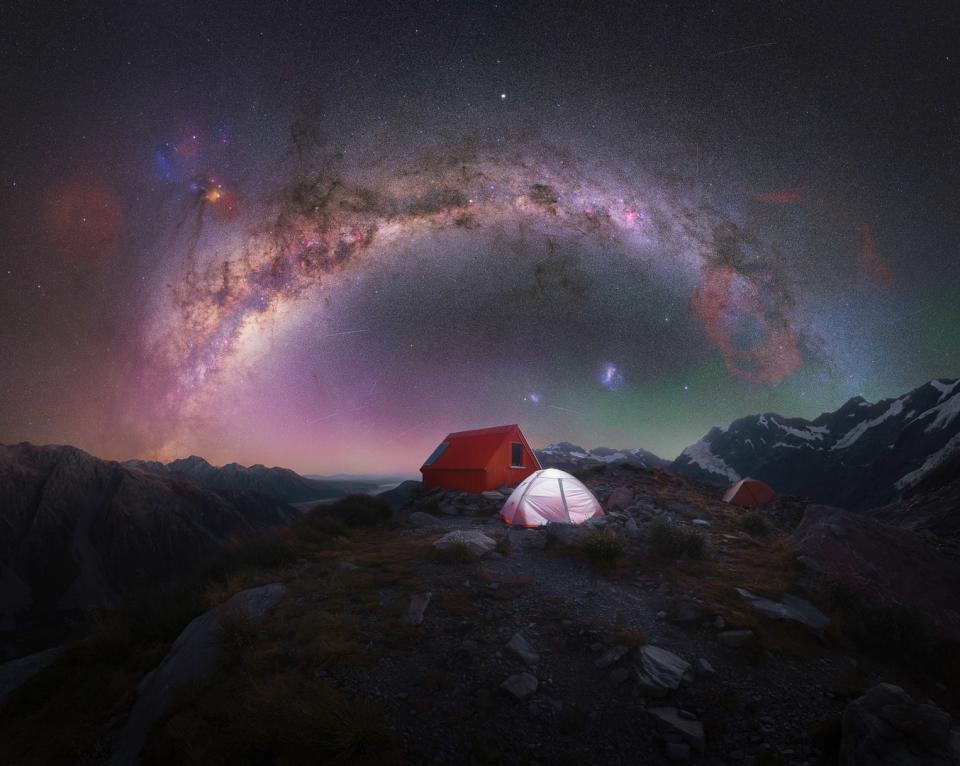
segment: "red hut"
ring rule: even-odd
[[[506,485],[515,485],[541,467],[517,424],[475,430],[450,433],[427,459],[421,468],[424,486],[430,488],[438,487],[476,493]]]

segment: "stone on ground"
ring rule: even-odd
[[[470,530],[454,530],[433,543],[433,548],[438,551],[446,551],[459,546],[465,546],[475,556],[482,557],[494,551],[496,547],[496,541],[481,532]]]
[[[753,631],[749,630],[727,630],[720,632],[717,636],[717,640],[724,646],[731,648],[740,648],[753,638]]]
[[[419,625],[422,623],[425,610],[429,604],[432,597],[431,591],[414,595],[411,599],[402,620],[403,623],[409,625]]]
[[[531,665],[539,662],[541,657],[534,651],[527,640],[521,632],[516,632],[507,644],[507,648],[526,663]]]
[[[843,713],[841,749],[843,764],[850,766],[956,766],[960,763],[960,730],[951,727],[951,715],[934,705],[916,702],[901,688],[891,684],[881,683],[867,691],[864,695],[849,704]]]
[[[830,625],[830,619],[812,604],[808,601],[791,595],[786,595],[779,601],[762,597],[743,588],[736,588],[739,595],[751,604],[753,608],[775,619],[796,622],[809,628],[819,635]]]
[[[658,728],[664,735],[679,735],[684,742],[697,751],[702,751],[704,740],[703,726],[701,722],[684,716],[681,711],[674,707],[649,708],[647,712],[653,717]]]
[[[525,699],[535,693],[538,687],[538,682],[535,676],[526,672],[511,675],[502,683],[500,688],[507,692],[515,698],[519,700]]]
[[[438,527],[442,526],[442,522],[438,519],[430,514],[421,511],[417,511],[410,514],[409,521],[413,524],[419,527]]]
[[[639,661],[636,671],[640,691],[651,696],[663,696],[672,690],[678,689],[682,683],[690,683],[693,679],[693,672],[690,664],[675,654],[659,647],[653,646],[643,646],[639,653]]]

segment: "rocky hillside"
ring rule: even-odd
[[[427,491],[411,482],[389,496],[395,508],[369,497],[320,506],[270,543],[271,555],[255,547],[204,589],[206,609],[165,639],[165,649],[109,626],[72,648],[0,665],[0,761],[18,763],[158,763],[531,764],[781,764],[956,765],[958,756],[956,643],[959,563],[908,533],[847,511],[782,498],[760,513],[747,513],[720,502],[718,487],[666,473],[613,465],[580,474],[605,506],[607,515],[581,527],[507,528],[496,517],[505,495]]]
[[[289,469],[278,467],[269,467],[259,464],[246,467],[234,462],[220,467],[212,465],[201,457],[193,455],[165,464],[154,461],[127,460],[126,465],[162,473],[180,474],[187,477],[202,487],[215,491],[251,491],[280,503],[293,503],[341,497],[347,494],[345,490],[331,483],[304,477]]]
[[[21,612],[116,607],[124,595],[194,571],[196,565],[228,539],[289,523],[298,514],[289,507],[250,491],[211,492],[181,474],[142,468],[99,459],[70,446],[35,446],[25,443],[0,446],[0,614],[6,619]]]
[[[163,640],[143,640],[110,626],[64,652],[22,659],[0,669],[9,700],[0,702],[0,761],[25,764],[98,763],[191,764],[227,763],[459,764],[628,764],[956,766],[959,756],[957,643],[958,562],[914,535],[844,510],[783,498],[755,514],[722,504],[718,487],[668,473],[613,465],[580,474],[606,508],[606,515],[580,527],[508,528],[495,518],[505,495],[427,491],[412,482],[390,496],[393,513],[381,498],[351,498],[315,509],[270,543],[270,556],[256,546],[204,588],[205,607]]]
[[[558,442],[534,451],[542,467],[547,468],[556,468],[567,471],[576,471],[604,465],[621,464],[650,469],[668,467],[669,462],[642,448],[617,449],[598,447],[588,450],[569,442]]]
[[[908,491],[949,460],[960,448],[960,380],[934,380],[898,398],[872,403],[856,396],[834,412],[823,413],[812,421],[769,413],[741,418],[725,428],[714,428],[699,441],[685,449],[669,468],[676,473],[720,483],[729,483],[745,477],[764,479],[780,493],[805,496],[818,501],[853,509],[877,507]]]

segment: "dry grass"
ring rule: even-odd
[[[580,547],[583,554],[590,563],[600,568],[612,568],[623,557],[626,546],[623,537],[610,528],[602,528],[595,530],[591,530]]]

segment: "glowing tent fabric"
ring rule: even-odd
[[[541,526],[549,522],[580,524],[596,515],[603,515],[603,511],[598,501],[586,486],[572,475],[557,469],[543,469],[533,473],[516,487],[502,508],[501,517],[505,522],[513,526],[530,527]]]
[[[729,503],[746,507],[757,507],[773,500],[777,497],[773,489],[762,481],[751,479],[744,479],[731,486],[723,496],[723,501]]]

